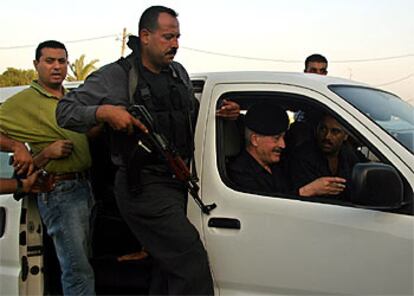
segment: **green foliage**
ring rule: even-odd
[[[0,75],[0,87],[25,85],[29,84],[33,81],[31,80],[37,79],[37,74],[35,70],[23,70],[10,67],[7,70]]]
[[[71,71],[74,75],[68,74],[66,81],[81,81],[85,80],[88,75],[96,69],[95,64],[100,60],[96,59],[95,59],[86,64],[85,63],[85,55],[83,54],[79,57],[80,58],[75,60],[75,62],[70,64],[69,66]]]

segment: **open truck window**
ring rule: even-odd
[[[262,197],[297,199],[304,201],[326,203],[344,206],[355,207],[361,206],[355,198],[356,190],[354,182],[359,179],[352,180],[352,173],[346,185],[348,187],[346,197],[337,198],[333,196],[302,197],[295,191],[292,176],[299,173],[292,170],[292,159],[295,159],[296,154],[306,150],[306,146],[315,145],[315,137],[318,123],[323,115],[329,115],[333,117],[341,124],[348,134],[348,138],[343,145],[343,149],[356,158],[355,163],[361,164],[362,168],[366,163],[390,166],[392,170],[397,171],[376,147],[360,133],[341,116],[326,106],[310,97],[290,93],[268,92],[239,92],[222,95],[217,103],[217,107],[224,98],[236,101],[241,107],[241,114],[237,121],[230,121],[217,118],[217,162],[221,178],[226,185],[238,191],[252,193]],[[253,190],[233,180],[228,168],[245,149],[246,141],[245,134],[244,115],[251,106],[261,102],[270,102],[277,105],[285,110],[289,116],[290,126],[285,136],[285,146],[279,165],[285,175],[291,190],[287,192],[264,192],[257,188]],[[374,209],[405,213],[412,213],[412,189],[402,175],[397,173],[401,177],[403,201],[397,206],[383,206],[380,200],[377,205],[373,200],[370,208]],[[365,187],[369,184],[359,184]]]

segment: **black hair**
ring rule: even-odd
[[[323,55],[319,54],[313,54],[309,56],[308,56],[305,61],[305,69],[306,69],[309,63],[314,62],[324,63],[328,64],[328,61]]]
[[[39,60],[42,54],[41,51],[43,48],[47,48],[64,49],[65,51],[67,57],[68,55],[68,53],[66,48],[64,44],[58,41],[54,40],[48,40],[43,42],[42,42],[38,45],[36,49],[35,56],[36,61],[40,61]]]
[[[158,17],[160,13],[166,13],[176,18],[179,15],[173,9],[163,6],[151,6],[145,10],[141,16],[140,21],[139,19],[138,34],[143,29],[148,29],[146,30],[152,31],[156,30],[158,27]]]

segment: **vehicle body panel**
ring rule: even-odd
[[[313,99],[334,111],[367,138],[406,178],[412,187],[414,186],[414,160],[412,155],[389,135],[348,103],[318,83],[317,87],[311,85],[314,78],[307,84],[302,81],[308,79],[298,74],[298,82],[291,78],[288,84],[276,74],[263,75],[230,73],[226,76],[220,75],[208,78],[201,99],[202,103],[196,136],[196,157],[201,179],[202,198],[205,203],[216,202],[217,208],[208,216],[199,214],[199,210],[189,204],[189,216],[202,233],[210,259],[215,280],[221,295],[334,294],[413,294],[414,224],[412,216],[389,213],[351,207],[316,203],[283,198],[261,196],[235,191],[224,184],[217,168],[216,126],[215,108],[218,100],[224,93],[249,91],[284,92],[304,95]],[[241,230],[215,228],[207,226],[211,218],[227,218],[240,220]],[[327,79],[331,82],[336,79]]]

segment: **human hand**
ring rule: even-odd
[[[16,141],[13,147],[13,162],[12,164],[15,170],[18,175],[26,174],[29,175],[33,172],[34,168],[33,159],[31,154],[23,143],[19,142]]]
[[[23,191],[26,192],[34,193],[45,192],[49,192],[53,190],[55,186],[55,183],[54,176],[49,174],[45,171],[43,169],[39,169],[25,179],[22,179],[23,187]]]
[[[39,175],[40,171],[40,170],[34,172],[25,179],[23,179],[21,180],[23,185],[23,192],[27,192],[25,193],[32,192],[36,192],[34,193],[40,192],[34,185]]]
[[[117,257],[117,261],[119,262],[126,261],[141,260],[146,258],[150,255],[144,250],[143,250],[136,252],[132,253]]]
[[[338,177],[321,177],[307,184],[299,189],[299,195],[304,196],[310,196],[331,195],[337,195],[344,191],[345,187],[346,179]]]
[[[230,120],[236,120],[238,117],[240,113],[240,105],[235,102],[225,99],[224,99],[220,108],[216,111],[216,115]]]
[[[98,121],[103,122],[107,122],[114,130],[121,131],[125,131],[129,134],[132,134],[135,126],[145,133],[148,133],[148,128],[128,112],[125,107],[121,106],[106,105],[102,105],[98,107],[96,113],[96,117]]]
[[[99,124],[89,129],[86,134],[89,139],[92,139],[98,137],[103,132],[104,128],[104,124],[102,123]]]
[[[50,144],[43,150],[44,156],[48,159],[57,159],[64,158],[68,156],[72,153],[73,147],[73,142],[69,140],[58,140]]]

